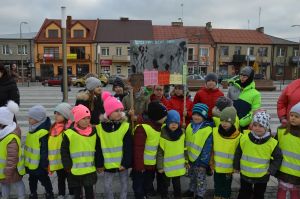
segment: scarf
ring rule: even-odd
[[[218,130],[221,136],[228,137],[232,136],[236,131],[236,129],[234,125],[233,125],[227,130],[226,130],[221,126],[223,125],[219,125],[219,126]]]
[[[9,134],[13,132],[16,128],[16,123],[14,122],[10,125],[9,125],[2,129],[0,129],[0,139],[2,139],[8,135]]]
[[[180,127],[178,128],[174,131],[171,131],[168,127],[166,128],[167,134],[173,142],[174,141],[175,141],[179,139],[183,132],[182,131]]]
[[[206,126],[206,122],[204,121],[205,122],[197,123],[192,122],[191,125],[193,132],[194,133],[195,133],[200,129]]]
[[[35,124],[31,125],[29,125],[29,132],[35,132],[36,129],[43,123],[47,120],[47,116],[45,119]]]
[[[260,137],[256,135],[252,130],[251,133],[254,137],[256,139],[261,140],[265,138],[266,138],[271,135],[269,131],[267,131],[264,135]]]
[[[55,123],[51,130],[50,135],[55,137],[56,136],[60,135],[64,130],[65,128],[65,124],[63,123]]]
[[[90,124],[87,128],[83,129],[79,128],[77,122],[76,124],[75,122],[74,127],[79,134],[85,136],[89,136],[92,132],[92,128]]]

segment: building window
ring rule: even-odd
[[[74,30],[73,33],[74,38],[83,38],[84,36],[84,31],[82,30]]]
[[[205,57],[209,56],[209,49],[207,48],[200,48],[200,55],[201,57],[205,56]]]
[[[20,54],[24,55],[27,55],[27,45],[18,45],[18,55],[22,55]]]
[[[121,56],[122,54],[122,48],[121,47],[117,47],[116,50],[116,54],[117,56]]]
[[[128,66],[128,70],[127,68],[128,72],[128,76],[132,75],[131,74],[131,66]]]
[[[77,59],[86,59],[85,52],[85,47],[77,47],[75,46],[73,47],[74,46],[70,47],[70,53],[73,54],[77,54]]]
[[[194,49],[192,48],[188,48],[188,60],[190,61],[194,60],[193,57],[193,53]]]
[[[59,59],[59,47],[44,47],[44,58],[46,57],[50,57],[54,59]]]
[[[48,38],[58,38],[58,30],[54,29],[49,29],[48,32]]]
[[[268,55],[268,48],[266,47],[260,47],[258,50],[259,57],[260,56],[267,57]]]
[[[127,52],[129,56],[131,52],[131,47],[127,47]]]
[[[277,47],[277,49],[276,56],[279,57],[284,57],[286,53],[286,48],[281,47]]]
[[[254,47],[249,47],[249,55],[255,56],[254,55]]]
[[[9,45],[3,45],[2,48],[2,54],[7,55],[12,54],[12,52],[10,48],[9,49]]]
[[[277,65],[276,70],[276,75],[283,75],[284,70],[283,65]]]
[[[241,46],[235,46],[234,56],[235,55],[241,55]]]
[[[298,50],[299,52],[298,48],[294,48],[293,51],[293,56],[299,56]]]
[[[121,66],[116,66],[117,70],[117,73],[118,75],[121,74]]]
[[[229,47],[227,46],[221,46],[221,56],[229,56]]]
[[[109,56],[109,48],[108,47],[104,47],[102,48],[101,49],[101,55],[104,56]]]

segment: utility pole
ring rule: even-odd
[[[66,39],[66,7],[62,6],[61,9],[61,19],[62,37],[62,43],[63,61],[63,100],[64,102],[68,102],[68,83],[67,66],[67,56]]]
[[[23,51],[24,53],[23,49],[24,51],[23,47],[22,32],[22,24],[27,24],[29,23],[24,21],[20,23],[20,35],[21,49],[21,73],[22,85],[24,85],[24,74],[23,59]]]
[[[297,55],[298,53],[297,60],[297,65],[296,76],[297,80],[299,78],[299,74],[300,60],[300,37],[299,40],[298,52]],[[293,25],[290,27],[300,27],[300,25]]]

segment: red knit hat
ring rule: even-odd
[[[104,91],[103,90],[102,95],[103,104],[106,116],[110,116],[113,112],[119,109],[124,110],[124,106],[123,105],[120,101],[121,100],[119,100],[111,95],[112,94],[106,91]]]

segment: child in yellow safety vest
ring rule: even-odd
[[[96,168],[100,168],[96,161],[99,157],[95,155],[100,153],[99,152],[97,140],[97,135],[96,128],[92,126],[90,122],[91,118],[91,114],[88,108],[81,104],[74,107],[72,111],[74,118],[74,122],[72,126],[64,132],[63,140],[61,146],[61,155],[62,163],[64,168],[68,173],[68,179],[69,187],[73,188],[75,199],[79,199],[81,196],[82,189],[84,186],[85,194],[85,198],[95,198],[94,193],[93,186],[96,184],[97,180]]]
[[[174,195],[175,198],[181,198],[181,188],[180,177],[184,175],[186,171],[185,165],[187,161],[187,158],[185,158],[185,134],[184,130],[180,126],[180,117],[179,113],[175,110],[170,110],[167,117],[166,121],[166,125],[161,130],[160,144],[158,148],[157,157],[157,167],[159,174],[157,175],[161,175],[160,179],[162,180],[161,185],[160,193],[162,198],[168,198],[168,188],[171,180],[173,185]]]
[[[67,173],[63,168],[63,166],[61,160],[61,154],[60,150],[63,137],[63,133],[67,128],[69,124],[68,123],[69,120],[72,120],[72,115],[71,111],[72,107],[67,103],[60,103],[55,107],[54,112],[54,118],[55,122],[52,124],[48,141],[48,152],[49,166],[49,170],[51,173],[56,172],[57,176],[58,184],[57,183],[58,193],[58,199],[62,199],[64,198],[66,193],[65,192],[66,187],[65,182],[67,178]],[[74,195],[73,191],[71,187],[69,187],[69,193],[70,195]]]
[[[260,111],[255,114],[252,121],[252,129],[250,133],[245,133],[241,136],[240,141],[235,153],[234,162],[234,166],[235,172],[240,172],[240,188],[239,192],[238,199],[248,199],[252,198],[259,199],[263,199],[270,176],[275,174],[280,167],[282,160],[282,154],[277,141],[271,136],[270,127],[269,120],[270,122],[270,115],[264,111]]]
[[[31,199],[38,199],[37,192],[37,188],[38,182],[39,180],[46,190],[46,198],[50,199],[54,198],[52,184],[48,175],[48,168],[49,164],[48,157],[48,142],[49,132],[51,125],[50,119],[46,114],[46,109],[40,105],[36,105],[29,109],[28,113],[29,121],[29,131],[26,136],[24,151],[25,165],[26,171],[29,175],[29,187],[31,193],[29,197]]]
[[[282,152],[283,156],[283,160],[280,168],[276,175],[279,180],[279,183],[277,197],[279,199],[285,199],[287,192],[290,192],[290,199],[300,199],[300,139],[300,103],[298,103],[292,107],[290,111],[288,121],[287,128],[278,128],[277,133],[278,142]]]
[[[119,175],[119,179],[121,187],[120,192],[120,198],[124,199],[127,198],[128,186],[128,181],[129,177],[128,170],[131,166],[132,162],[132,136],[130,126],[127,120],[124,110],[123,104],[116,98],[111,95],[111,93],[104,91],[102,94],[102,99],[104,103],[105,114],[100,116],[100,124],[96,126],[97,130],[98,137],[100,140],[100,152],[101,158],[96,160],[100,162],[99,164],[102,169],[98,169],[98,172],[104,172],[104,190],[105,198],[110,199],[114,199],[113,192],[113,179],[116,173]]]
[[[187,150],[189,162],[189,175],[190,179],[189,190],[184,193],[182,197],[193,197],[197,199],[203,199],[207,188],[206,174],[209,168],[210,170],[209,164],[211,156],[212,150],[213,139],[212,134],[212,123],[208,119],[208,106],[202,103],[198,103],[193,106],[192,112],[192,119],[191,123],[187,126],[186,131],[185,143],[186,143]]]
[[[0,182],[2,190],[2,197],[0,198],[6,199],[10,198],[10,190],[13,185],[16,189],[18,198],[21,199],[25,199],[25,187],[21,177],[26,174],[25,173],[24,163],[22,158],[21,141],[20,139],[21,135],[20,129],[14,121],[14,115],[18,112],[19,108],[17,104],[13,101],[9,101],[7,106],[0,107],[0,168]]]
[[[220,124],[213,128],[213,140],[214,172],[214,192],[215,198],[220,198],[225,199],[230,198],[231,192],[232,175],[233,171],[233,164],[234,154],[239,143],[240,138],[241,134],[235,125],[237,113],[235,108],[231,106],[232,107],[227,107],[222,110],[220,114]]]

